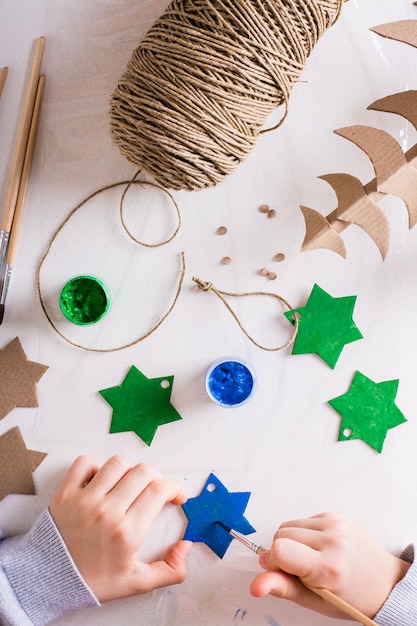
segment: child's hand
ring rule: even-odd
[[[166,503],[181,504],[187,499],[178,483],[165,479],[159,472],[143,463],[131,468],[123,458],[116,456],[112,457],[99,469],[91,459],[81,455],[72,465],[57,492],[50,507],[51,514],[80,573],[89,587],[100,601],[105,601],[140,594],[163,586],[183,582],[186,575],[186,560],[191,548],[191,542],[178,541],[168,552],[163,560],[148,564],[140,561],[136,553],[143,542],[153,521]]]
[[[260,557],[260,563],[267,571],[258,575],[252,582],[250,590],[253,596],[260,597],[268,594],[291,600],[303,606],[330,616],[347,619],[345,615],[327,603],[300,583],[300,578],[307,586],[325,588],[331,591],[369,617],[373,617],[377,613],[395,585],[406,574],[409,564],[385,551],[358,527],[338,514],[332,513],[325,513],[306,519],[287,522],[281,525],[275,535],[271,549]]]

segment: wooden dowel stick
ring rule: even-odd
[[[39,77],[45,42],[45,37],[40,37],[37,41],[31,67],[28,86],[23,111],[22,118],[16,143],[15,151],[9,176],[3,215],[1,229],[6,232],[10,232],[17,196],[24,155],[33,109]]]
[[[9,241],[6,257],[6,265],[13,265],[20,228],[29,177],[34,150],[37,130],[41,107],[42,98],[45,84],[45,75],[39,77],[38,83],[33,111],[23,163],[18,192]]]
[[[2,71],[0,75],[0,96],[1,96],[6,80],[8,73],[8,67],[3,67]]]

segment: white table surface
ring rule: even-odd
[[[169,3],[157,0],[2,0],[0,7],[0,66],[10,66],[9,76],[0,103],[0,173],[3,191],[33,42],[40,35],[47,36],[43,66],[47,82],[34,162],[15,267],[0,335],[0,348],[18,335],[28,358],[50,366],[38,385],[39,408],[16,408],[0,422],[0,435],[18,424],[29,448],[49,453],[35,473],[37,496],[11,495],[0,502],[0,524],[7,533],[24,532],[49,501],[73,458],[87,453],[101,462],[117,452],[133,462],[146,461],[182,483],[189,497],[197,496],[212,470],[229,491],[251,491],[246,517],[257,530],[254,540],[267,546],[279,522],[328,510],[343,511],[366,528],[391,551],[398,551],[417,535],[417,421],[416,417],[417,325],[417,229],[410,230],[403,201],[388,195],[381,204],[391,226],[390,250],[384,263],[371,237],[353,225],[343,232],[347,259],[327,250],[300,252],[305,230],[300,204],[328,214],[337,206],[333,191],[318,175],[341,171],[358,177],[364,184],[375,176],[367,155],[332,130],[354,124],[367,124],[388,131],[406,150],[417,142],[415,130],[402,117],[366,110],[373,101],[396,92],[417,88],[417,49],[370,33],[370,27],[417,16],[417,8],[408,0],[349,0],[338,23],[320,40],[291,96],[289,116],[280,130],[262,136],[248,159],[218,187],[200,192],[174,192],[182,214],[182,230],[170,245],[152,250],[138,247],[126,237],[117,218],[120,192],[104,194],[77,213],[53,250],[43,273],[43,291],[51,307],[64,280],[78,273],[98,274],[113,291],[110,315],[96,327],[81,330],[54,318],[68,337],[99,347],[125,344],[146,332],[168,308],[177,287],[181,251],[185,251],[187,268],[183,289],[171,316],[148,339],[128,349],[101,355],[70,346],[52,330],[41,309],[36,290],[36,267],[52,235],[77,203],[99,187],[131,178],[135,170],[112,144],[109,133],[108,99],[140,38]],[[275,598],[253,599],[247,589],[258,569],[257,558],[234,541],[221,561],[204,544],[195,544],[189,559],[189,574],[185,584],[62,618],[56,624],[188,626],[222,626],[241,623],[247,626],[316,626],[335,622]],[[354,319],[365,338],[345,347],[334,371],[316,356],[262,351],[249,342],[215,295],[198,292],[191,277],[199,276],[229,291],[272,290],[284,296],[294,308],[304,304],[315,282],[335,297],[357,295]],[[111,410],[97,391],[121,383],[132,364],[151,378],[174,374],[172,403],[184,419],[159,428],[150,448],[133,433],[109,434]],[[375,381],[400,379],[396,403],[409,422],[390,431],[380,456],[362,441],[337,442],[340,419],[326,401],[346,392],[357,369]],[[203,375],[212,361],[227,354],[248,359],[258,374],[256,397],[241,408],[226,411],[207,399]],[[291,330],[280,307],[261,297],[253,302],[231,302],[252,334],[269,346],[286,342]],[[154,192],[152,212],[128,210],[127,217],[135,233],[147,240],[164,238],[173,230],[175,215],[160,193]],[[168,506],[158,519],[141,555],[150,559],[183,534],[187,523],[181,510]],[[257,210],[263,202],[278,212],[272,221]],[[279,274],[274,282],[258,274],[264,265]],[[276,252],[286,253],[284,263],[273,262]],[[223,238],[214,233],[223,224],[229,232]],[[226,254],[233,260],[228,267],[219,262]],[[270,125],[280,117],[277,111],[268,121]]]

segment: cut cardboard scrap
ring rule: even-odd
[[[378,247],[382,257],[384,260],[388,252],[390,235],[388,219],[378,205],[367,195],[363,186],[359,179],[348,174],[337,173],[325,175],[318,177],[327,182],[331,185],[337,196],[338,204],[336,211],[336,219],[359,226],[369,234]]]
[[[47,455],[46,453],[27,449],[24,440],[18,427],[15,427],[0,436],[0,500],[11,494],[18,494],[35,495],[36,493],[33,477],[33,473]]]
[[[417,48],[417,20],[413,20],[401,20],[396,22],[383,24],[369,29],[383,37],[402,42]]]
[[[347,253],[343,240],[334,227],[333,222],[328,215],[327,219],[317,211],[308,207],[300,206],[305,221],[306,229],[306,233],[302,246],[302,250],[326,249],[333,250],[345,259]]]
[[[417,221],[417,169],[407,163],[406,157],[397,141],[384,131],[370,127],[358,125],[337,130],[337,134],[352,141],[368,155],[374,166],[379,191],[401,197],[407,208],[409,215],[409,229],[413,228]]]
[[[230,492],[212,472],[198,497],[189,498],[185,504],[181,505],[188,520],[188,524],[185,532],[184,539],[192,541],[205,543],[219,558],[223,557],[233,538],[229,533],[216,522],[220,522],[244,535],[256,532],[243,514],[245,510],[250,496],[250,492]]]
[[[375,202],[366,193],[361,181],[355,177],[348,174],[337,173],[319,176],[319,178],[329,183],[335,192],[339,204],[332,215],[332,229],[327,219],[320,215],[321,221],[321,227],[325,226],[325,231],[321,236],[320,243],[322,243],[324,237],[329,238],[329,234],[326,230],[328,227],[335,241],[329,240],[330,247],[346,258],[346,250],[341,236],[334,231],[337,224],[355,224],[365,230],[375,242],[378,247],[382,257],[385,258],[389,247],[389,224],[385,215]],[[310,224],[309,236],[317,237],[321,232],[312,232]],[[316,212],[310,209],[311,217],[307,216],[307,221],[315,216]],[[310,241],[310,248],[314,245],[314,241]]]
[[[294,326],[294,313],[299,313],[298,326],[298,331],[293,348],[292,354],[302,354],[315,353],[332,368],[334,368],[345,345],[363,338],[352,317],[357,296],[351,296],[334,298],[315,283],[305,306],[283,313]]]
[[[19,339],[16,337],[0,351],[0,419],[4,418],[10,411],[17,407],[38,407],[38,402],[37,389],[36,385],[45,372],[48,368],[48,366],[32,361],[28,360]]]
[[[159,426],[165,424],[182,419],[170,401],[174,376],[149,379],[134,366],[131,366],[124,380],[120,385],[99,391],[100,394],[113,409],[110,433],[134,431],[149,447]]]
[[[352,141],[368,155],[374,167],[376,177],[364,186],[359,179],[347,174],[328,174],[320,177],[332,186],[336,194],[338,202],[337,208],[325,217],[310,207],[301,206],[306,228],[302,250],[329,249],[345,258],[347,253],[340,233],[351,225],[358,225],[374,240],[384,261],[388,253],[390,236],[388,220],[376,203],[388,194],[395,195],[403,200],[409,215],[409,229],[413,228],[417,222],[417,144],[404,153],[398,142],[384,131],[367,126],[358,125],[334,130],[335,133]],[[368,109],[399,114],[409,121],[417,128],[417,91],[412,90],[388,96],[371,104]],[[371,28],[375,33],[417,47],[417,20],[406,20]]]
[[[417,109],[416,105],[417,99],[417,90],[409,90],[407,91],[393,94],[376,101],[372,104],[368,106],[368,110],[374,110],[382,112],[386,112],[400,115],[406,119],[417,129]]]
[[[391,380],[378,383],[368,378],[360,372],[356,371],[350,388],[347,393],[328,401],[329,405],[341,415],[341,420],[338,441],[361,439],[380,454],[388,431],[393,428],[407,421],[403,414],[394,402],[399,384],[399,380]]]

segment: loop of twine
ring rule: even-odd
[[[283,345],[275,347],[266,347],[257,342],[247,331],[243,326],[239,318],[227,301],[224,296],[233,297],[258,296],[270,296],[278,300],[286,306],[290,310],[292,309],[291,305],[280,295],[272,292],[266,292],[258,291],[238,293],[225,291],[217,289],[211,282],[205,281],[199,278],[193,277],[192,279],[197,285],[200,290],[205,291],[212,291],[223,303],[234,318],[239,327],[249,340],[255,345],[265,351],[278,351],[286,348],[294,342],[298,331],[298,325],[300,317],[299,313],[293,313],[294,329],[289,340]]]
[[[159,185],[148,181],[139,181],[135,179],[139,174],[141,170],[138,170],[130,182],[126,186],[121,197],[119,208],[120,210],[120,219],[123,227],[127,235],[138,244],[144,247],[153,248],[159,247],[168,244],[175,238],[179,231],[182,223],[180,210],[178,205],[171,193]],[[143,186],[147,185],[160,190],[168,196],[172,202],[175,208],[177,216],[177,225],[172,235],[165,240],[155,243],[149,243],[139,240],[133,235],[128,227],[124,218],[124,205],[125,197],[128,191],[134,183]]]
[[[173,0],[164,13],[151,28],[135,51],[111,98],[110,109],[110,125],[113,141],[128,160],[147,172],[165,188],[195,190],[216,185],[237,168],[253,148],[259,134],[273,129],[261,130],[269,114],[281,104],[285,104],[285,113],[274,129],[281,125],[287,114],[290,94],[319,38],[339,17],[344,0],[217,0]]]
[[[89,201],[102,192],[121,186],[126,186],[120,202],[120,214],[122,218],[123,208],[122,201],[128,188],[133,184],[145,185],[147,184],[160,189],[170,197],[174,203],[178,216],[178,225],[175,231],[171,237],[165,241],[154,244],[147,244],[138,240],[133,237],[125,225],[122,220],[123,226],[128,235],[136,242],[143,246],[150,247],[155,247],[166,244],[176,236],[181,224],[180,212],[178,207],[170,193],[158,185],[144,181],[139,181],[135,179],[139,173],[138,171],[130,181],[123,181],[110,184],[95,191],[88,196],[75,207],[72,210],[61,224],[55,231],[40,261],[37,271],[37,290],[40,303],[47,320],[55,332],[64,340],[72,346],[88,351],[100,353],[105,353],[118,351],[132,346],[137,344],[151,335],[162,324],[172,311],[180,295],[186,270],[185,255],[183,251],[181,254],[181,271],[176,293],[172,302],[165,314],[159,320],[148,332],[136,339],[123,345],[109,348],[94,348],[83,345],[73,341],[64,335],[57,327],[48,311],[42,294],[41,281],[43,265],[48,257],[55,241],[64,228],[77,211],[83,207]]]

